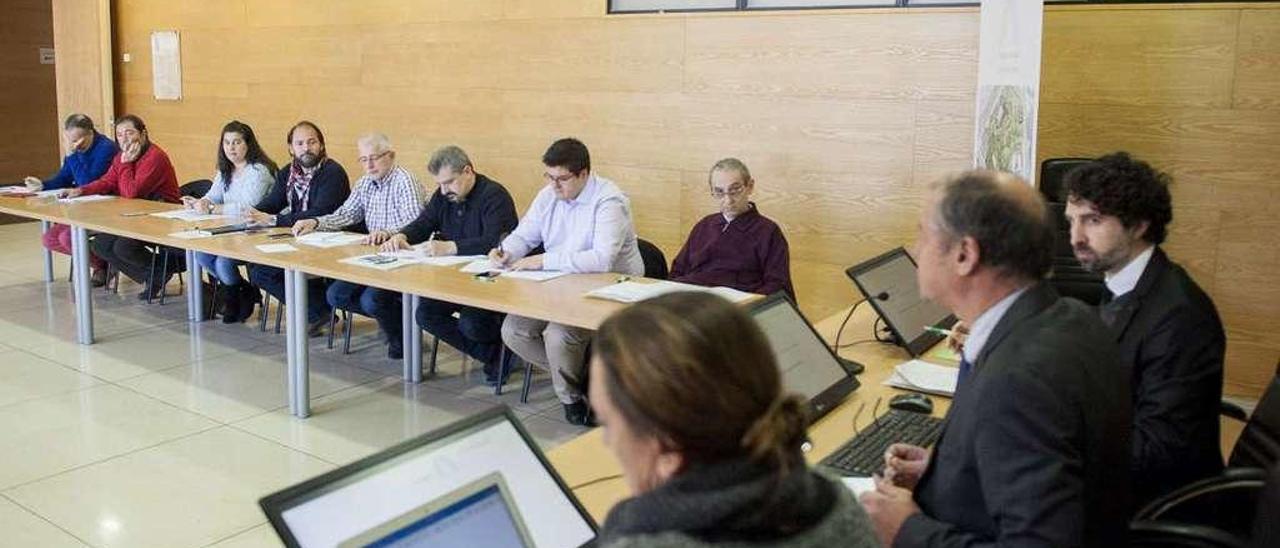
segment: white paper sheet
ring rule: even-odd
[[[726,287],[706,287],[667,281],[647,282],[625,281],[598,288],[586,293],[585,296],[627,303],[634,303],[667,293],[683,291],[708,292],[722,297],[733,302],[739,302],[750,298],[753,294]]]
[[[366,235],[341,232],[312,232],[295,238],[295,242],[299,244],[323,248],[329,248],[355,244],[360,243]]]
[[[116,196],[106,195],[83,195],[72,198],[59,198],[58,201],[62,203],[92,202],[112,199]]]
[[[390,270],[414,264],[421,264],[416,260],[401,258],[391,254],[376,254],[371,254],[346,258],[339,261],[343,263],[366,267],[384,271]]]
[[[194,210],[184,209],[173,210],[150,214],[150,215],[162,218],[192,222],[228,218],[232,217],[228,215],[203,213]]]
[[[168,236],[181,239],[201,239],[211,237],[214,235],[208,231],[200,230],[187,230],[178,232],[170,233]]]
[[[505,278],[528,280],[541,282],[560,277],[568,274],[567,272],[557,271],[535,271],[527,270],[525,271],[503,271],[501,276]]]
[[[481,259],[479,260],[475,260],[469,263],[461,269],[461,272],[475,274],[496,271],[503,271],[505,268],[494,264],[487,259]]]
[[[885,380],[883,384],[904,389],[946,396],[954,395],[957,383],[958,373],[958,368],[938,365],[919,360],[913,360],[897,365],[889,378]]]
[[[875,479],[870,477],[844,477],[840,479],[844,485],[854,494],[855,498],[866,492],[876,491]]]
[[[260,244],[256,246],[257,250],[267,253],[281,253],[297,251],[297,248],[290,244],[284,243],[277,243],[273,244]]]

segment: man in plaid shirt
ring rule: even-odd
[[[372,133],[358,139],[359,161],[365,171],[349,198],[333,213],[312,219],[301,220],[293,225],[293,233],[298,236],[317,230],[335,231],[363,223],[369,231],[364,243],[368,245],[379,245],[416,218],[424,207],[427,197],[425,190],[411,173],[397,165],[395,153],[387,136],[379,133]],[[401,293],[336,280],[327,290],[327,300],[333,308],[352,311],[374,318],[389,341],[388,358],[401,359],[403,355],[401,304]]]

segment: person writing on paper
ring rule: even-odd
[[[438,186],[420,215],[412,222],[390,236],[380,249],[389,252],[408,249],[417,244],[428,256],[480,255],[497,246],[502,235],[510,232],[517,226],[518,218],[512,197],[502,185],[476,172],[468,155],[459,147],[450,145],[440,148],[429,159],[427,169]],[[494,384],[500,383],[498,362],[500,353],[502,314],[434,299],[421,298],[415,319],[422,329],[483,364],[487,383]]]
[[[97,132],[93,121],[85,114],[71,114],[63,123],[63,135],[69,151],[58,173],[49,179],[43,180],[29,176],[24,179],[26,188],[32,192],[55,190],[76,186],[83,186],[103,176],[109,168],[119,149],[110,138]],[[42,245],[49,250],[67,255],[71,255],[71,230],[67,225],[53,224],[42,236]],[[92,268],[91,283],[95,288],[107,284],[107,266],[105,261],[91,253],[89,256]]]
[[[1224,329],[1213,302],[1182,267],[1170,260],[1161,247],[1173,216],[1168,176],[1122,152],[1101,157],[1066,174],[1067,201],[1065,211],[1071,230],[1071,242],[1075,256],[1087,270],[1104,274],[1107,291],[1098,312],[1120,346],[1122,370],[1131,378],[1134,412],[1133,463],[1136,508],[1179,487],[1219,473],[1223,467],[1219,437],[1225,343]]]
[[[1088,305],[1060,297],[1045,279],[1052,264],[1054,229],[1043,199],[1030,185],[1012,175],[973,170],[937,183],[925,200],[915,253],[920,294],[950,309],[970,326],[954,397],[939,441],[932,454],[918,448],[891,447],[884,478],[859,498],[871,516],[881,543],[898,547],[943,546],[1120,546],[1127,529],[1131,494],[1129,444],[1132,418],[1127,377],[1121,372],[1116,344]]]
[[[494,264],[515,269],[566,271],[576,273],[612,272],[641,276],[644,271],[630,210],[630,202],[615,183],[592,173],[588,148],[578,139],[566,138],[554,142],[543,155],[545,188],[541,189],[515,230],[488,255]],[[566,418],[571,424],[588,425],[591,421],[583,392],[584,354],[591,334],[589,330],[508,314],[502,325],[503,342],[525,361],[550,370],[555,391],[565,410]],[[540,245],[546,250],[543,254],[527,255]]]
[[[300,236],[317,230],[333,231],[364,224],[369,233],[362,243],[380,245],[419,216],[426,200],[425,189],[410,172],[397,165],[395,153],[388,138],[381,133],[370,133],[357,140],[359,159],[365,171],[349,198],[333,213],[313,218],[300,220],[293,224],[293,235]],[[327,289],[327,301],[333,308],[354,311],[376,319],[389,344],[388,358],[400,360],[403,356],[401,293],[337,280]]]
[[[251,127],[239,121],[232,121],[224,126],[218,148],[215,174],[210,189],[205,196],[198,198],[183,196],[183,203],[193,211],[239,217],[261,201],[271,189],[277,166],[262,149]],[[246,282],[238,269],[243,262],[197,251],[195,259],[226,287],[222,319],[223,323],[241,323],[252,315],[259,296],[258,290]]]
[[[612,507],[599,533],[599,545],[606,548],[744,546],[873,548],[879,546],[867,516],[847,488],[807,467],[801,448],[806,428],[806,402],[798,395],[786,393],[768,341],[754,321],[739,306],[707,293],[679,292],[644,301],[615,313],[600,326],[591,363],[591,405],[602,426],[604,442],[616,458],[632,495]]]
[[[174,169],[165,151],[150,141],[145,123],[135,115],[127,114],[116,120],[115,133],[120,151],[105,174],[99,179],[84,186],[61,190],[63,197],[75,197],[83,195],[117,195],[124,198],[151,200],[178,204],[180,194]],[[146,242],[112,234],[97,233],[91,241],[92,252],[136,282],[147,286],[137,297],[144,300],[160,294],[173,273],[185,268],[182,257],[169,259],[170,272],[152,272],[153,255]],[[157,267],[163,263],[155,261]]]
[[[265,226],[291,227],[296,221],[326,215],[336,210],[350,195],[348,175],[338,162],[327,157],[324,135],[314,123],[301,120],[290,129],[286,138],[292,160],[286,168],[279,171],[275,182],[267,196],[247,213],[252,222]],[[325,297],[326,282],[320,278],[312,278],[307,281],[308,295],[308,336],[318,336],[333,315]],[[249,271],[251,283],[275,297],[282,303],[286,302],[284,271],[279,268],[251,264]]]
[[[755,203],[750,200],[755,187],[748,167],[736,158],[725,158],[711,168],[708,179],[710,194],[719,204],[720,211],[705,217],[694,226],[686,242],[673,261],[669,278],[674,281],[706,286],[723,286],[758,294],[769,294],[784,290],[793,301],[797,298],[790,277],[788,242],[777,224],[760,213]]]

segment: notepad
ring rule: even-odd
[[[462,272],[474,274],[506,270],[503,266],[497,265],[486,259],[478,259],[467,264],[459,270]]]
[[[191,222],[195,222],[218,219],[229,218],[232,216],[219,214],[203,213],[194,210],[184,209],[179,209],[155,213],[149,215],[163,218]]]
[[[420,264],[417,260],[407,259],[390,254],[369,254],[360,256],[343,258],[339,262],[386,271],[414,264]]]
[[[897,365],[888,379],[884,381],[884,385],[915,391],[945,396],[953,396],[957,387],[958,368],[938,365],[919,360],[911,360]]]
[[[537,271],[529,270],[513,271],[509,270],[501,272],[501,276],[505,278],[538,281],[538,282],[545,281],[563,276],[569,273],[560,271],[551,271],[543,270]]]
[[[208,231],[200,230],[186,230],[184,231],[170,233],[169,236],[174,238],[183,239],[199,239],[211,237],[214,235]]]
[[[352,233],[338,232],[313,232],[300,236],[296,236],[295,241],[299,244],[323,248],[329,248],[355,244],[360,243],[365,237],[365,235]]]
[[[278,243],[274,244],[261,244],[254,246],[260,251],[266,253],[281,253],[297,251],[297,248],[290,244],[284,243]]]
[[[715,294],[732,302],[740,302],[750,298],[753,294],[726,287],[707,287],[668,281],[647,282],[626,281],[601,287],[586,293],[585,296],[627,303],[635,303],[667,293],[683,291],[703,292]]]
[[[863,493],[875,491],[876,487],[875,479],[870,477],[843,477],[841,480],[845,487],[849,489],[854,494],[855,498],[859,497]]]

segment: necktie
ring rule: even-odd
[[[972,371],[973,366],[962,353],[957,380],[957,384],[956,391],[958,392],[967,380]]]
[[[1109,291],[1104,296],[1103,302],[1099,307],[1099,313],[1103,323],[1109,327],[1114,327],[1118,316],[1129,300],[1127,294],[1123,295],[1118,298],[1111,298]]]

